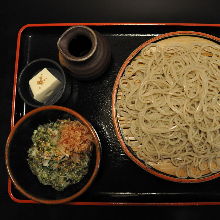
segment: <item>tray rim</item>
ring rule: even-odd
[[[138,26],[175,26],[198,27],[220,27],[220,24],[200,23],[144,23],[146,22],[137,23],[133,22],[129,23],[121,23],[117,22],[109,23],[80,23],[45,23],[27,24],[21,27],[18,32],[17,37],[15,57],[13,84],[12,100],[11,109],[11,121],[10,119],[11,129],[14,125],[15,107],[17,81],[19,61],[20,55],[19,56],[20,50],[21,42],[20,42],[23,31],[28,28],[39,27],[64,27],[81,25],[84,26],[88,25],[89,26],[133,26],[131,25]],[[160,203],[154,202],[143,202],[145,203],[137,202],[103,202],[85,201],[87,202],[79,201],[73,201],[66,204],[66,205],[99,206],[187,206],[210,205],[220,205],[220,201],[218,202],[206,201],[208,202],[158,202]],[[8,176],[8,192],[9,196],[13,201],[17,203],[30,204],[40,204],[32,200],[26,199],[19,199],[14,196],[12,192],[12,180]]]

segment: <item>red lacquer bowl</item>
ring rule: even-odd
[[[100,166],[101,146],[99,138],[95,130],[89,122],[82,116],[78,113],[70,109],[59,106],[45,106],[36,109],[28,113],[19,120],[12,129],[7,140],[5,154],[6,165],[8,173],[15,187],[24,195],[30,199],[41,203],[50,204],[57,204],[69,202],[75,199],[87,191],[97,175]],[[88,128],[94,138],[94,142],[88,172],[79,183],[68,186],[64,191],[57,191],[50,186],[46,186],[40,183],[35,175],[33,175],[27,162],[27,150],[32,144],[31,135],[32,137],[33,132],[39,125],[55,121],[58,119],[66,119],[77,120],[79,121]]]

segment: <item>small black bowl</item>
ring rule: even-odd
[[[98,136],[92,125],[82,116],[78,113],[68,108],[54,105],[52,106],[44,106],[31,111],[21,118],[11,130],[7,140],[5,154],[6,167],[9,175],[16,188],[24,195],[30,199],[45,204],[59,204],[69,202],[77,198],[85,192],[93,182],[99,170],[101,153],[101,144]],[[58,119],[65,119],[78,120],[89,129],[94,139],[93,149],[91,155],[88,173],[83,178],[80,182],[69,186],[62,191],[57,191],[50,186],[46,186],[40,183],[36,176],[31,171],[27,161],[28,155],[27,151],[32,146],[32,142],[31,138],[34,131],[40,125],[50,122],[56,121]]]
[[[21,72],[18,79],[18,91],[21,97],[25,103],[33,107],[39,107],[47,105],[61,104],[65,102],[68,98],[70,96],[71,90],[71,84],[69,80],[67,80],[66,76],[61,66],[56,62],[50,59],[45,58],[41,58],[33,61],[26,65],[22,71]],[[40,72],[43,68],[47,68],[57,79],[61,81],[62,85],[61,89],[54,94],[47,102],[43,103],[39,102],[33,98],[33,96],[31,90],[29,86],[29,80],[33,78],[36,74]]]

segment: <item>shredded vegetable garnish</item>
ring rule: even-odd
[[[34,132],[32,136],[33,145],[29,148],[28,153],[28,163],[33,174],[37,176],[38,180],[45,185],[51,185],[55,189],[59,191],[63,190],[68,186],[72,184],[78,183],[87,174],[92,146],[93,141],[93,137],[89,130],[83,124],[78,121],[64,120],[57,120],[56,122],[52,122],[39,126]]]

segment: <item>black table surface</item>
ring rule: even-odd
[[[7,190],[7,173],[5,167],[4,153],[5,143],[10,130],[11,105],[15,56],[17,33],[22,26],[26,24],[41,23],[84,23],[116,22],[159,23],[191,23],[220,24],[220,16],[219,12],[220,0],[181,0],[117,0],[102,0],[98,1],[74,0],[44,0],[32,1],[28,0],[14,1],[2,1],[0,7],[0,46],[1,50],[0,61],[0,158],[0,219],[12,219],[43,218],[44,219],[87,218],[118,219],[130,217],[150,218],[181,219],[198,219],[219,217],[219,206],[156,206],[144,206],[140,207],[134,206],[130,207],[116,206],[111,207],[55,205],[57,206],[34,204],[18,204],[13,202],[8,195]]]

